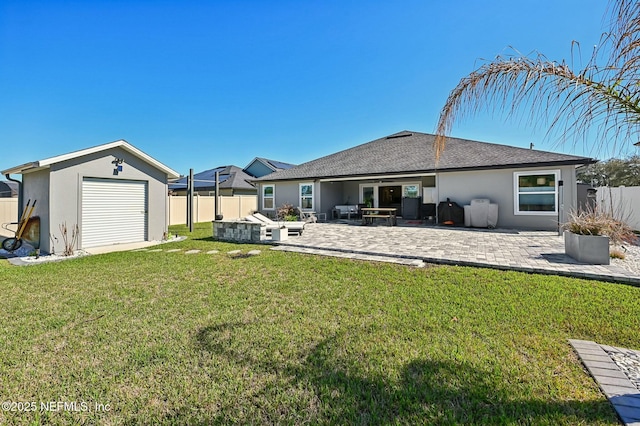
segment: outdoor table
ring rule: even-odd
[[[364,207],[360,209],[362,213],[362,223],[367,225],[367,219],[371,219],[371,224],[375,218],[385,218],[390,226],[396,225],[396,214],[397,210],[396,208],[378,207]]]

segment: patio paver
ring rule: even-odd
[[[580,340],[568,340],[589,372],[615,409],[619,417],[625,425],[640,425],[640,391],[618,366],[607,352],[622,352],[630,350],[621,348],[613,348],[590,341]]]
[[[360,258],[370,257],[374,260],[389,261],[407,263],[407,259],[430,263],[488,267],[499,269],[568,276],[640,285],[640,276],[616,265],[589,265],[581,263],[564,254],[564,239],[555,232],[545,231],[492,230],[461,228],[401,226],[392,227],[382,226],[361,226],[331,223],[318,223],[306,227],[303,234],[279,243],[275,250],[295,251],[333,256]]]

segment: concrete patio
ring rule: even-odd
[[[420,266],[424,262],[429,263],[462,265],[547,274],[569,276],[640,285],[640,276],[633,267],[625,267],[625,265],[635,265],[635,260],[613,261],[611,265],[588,265],[580,263],[564,254],[564,239],[555,232],[499,229],[494,230],[432,226],[361,226],[353,223],[318,223],[307,226],[303,234],[280,243],[273,249],[369,260],[389,261]]]

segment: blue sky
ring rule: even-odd
[[[0,169],[116,140],[124,139],[182,174],[230,164],[243,167],[256,156],[300,163],[406,129],[431,133],[450,90],[485,59],[508,53],[510,45],[525,54],[536,50],[555,60],[570,59],[572,40],[580,41],[585,59],[605,28],[606,0],[515,1],[511,0],[391,1],[212,1],[114,0],[108,1],[2,0],[0,10]],[[460,122],[453,130],[453,136],[525,147],[531,142],[540,149],[606,158],[609,154],[578,146],[557,146],[553,139],[544,140],[545,130],[507,121],[504,116],[483,114]]]

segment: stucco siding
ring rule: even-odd
[[[556,230],[559,222],[566,221],[567,212],[577,204],[575,166],[558,166],[556,167],[540,167],[454,172],[443,172],[435,176],[426,176],[414,178],[385,179],[386,186],[395,183],[399,185],[406,183],[420,182],[424,188],[432,188],[435,181],[435,187],[432,192],[436,204],[448,198],[462,206],[469,204],[473,198],[487,198],[498,205],[498,227],[507,228],[549,230]],[[559,207],[560,213],[540,214],[515,214],[515,199],[514,172],[535,173],[542,171],[559,171],[558,179],[565,183],[558,192],[563,196]],[[329,218],[331,210],[336,204],[355,204],[359,202],[360,185],[367,181],[315,182],[315,200],[314,211],[325,212]],[[265,182],[260,184],[275,184],[275,207],[287,203],[299,205],[299,184],[304,181],[285,181],[283,182]],[[262,207],[261,191],[259,197],[259,206]]]
[[[558,214],[541,215],[531,214],[515,214],[515,201],[514,172],[532,172],[554,170],[560,170],[560,179],[564,181],[564,185],[561,191],[563,198],[561,202],[561,214],[560,222],[566,220],[566,211],[576,203],[575,170],[572,166],[518,169],[509,169],[442,173],[438,175],[437,182],[438,201],[443,202],[448,198],[462,206],[470,203],[473,198],[487,198],[498,205],[498,227],[510,228],[550,230],[557,230]]]
[[[40,216],[40,249],[44,252],[50,252],[50,240],[49,236],[51,231],[55,229],[49,219],[50,209],[49,189],[50,187],[50,177],[49,170],[41,170],[25,174],[22,176],[23,187],[23,209],[30,199],[32,204],[35,199],[37,201],[32,216]]]
[[[297,182],[284,182],[270,183],[266,182],[260,184],[260,187],[258,197],[258,210],[267,215],[268,216],[274,216],[277,208],[285,204],[291,204],[296,208],[299,204],[299,187]],[[267,210],[263,209],[263,203],[262,198],[263,194],[262,187],[264,185],[268,185],[271,184],[275,185],[274,192],[275,190],[274,209],[272,210]]]
[[[344,191],[342,195],[343,199],[339,200],[338,204],[351,205],[358,204],[360,201],[360,181],[345,181],[344,184]]]
[[[326,213],[327,218],[331,218],[331,213],[336,204],[337,205],[344,204],[343,200],[344,182],[321,182],[320,184],[321,192],[321,206],[315,210],[318,212]]]
[[[82,199],[82,183],[84,178],[100,178],[144,181],[148,183],[148,221],[147,236],[148,240],[161,240],[167,228],[167,181],[166,174],[119,147],[109,150],[54,164],[51,168],[50,177],[50,189],[52,196],[55,200],[50,211],[50,221],[55,234],[59,224],[66,222],[69,229],[77,223],[82,231],[81,217]],[[122,166],[123,170],[114,176],[114,166],[112,162],[116,157],[124,160]],[[78,246],[82,247],[81,237]],[[56,246],[56,251],[62,247]]]

